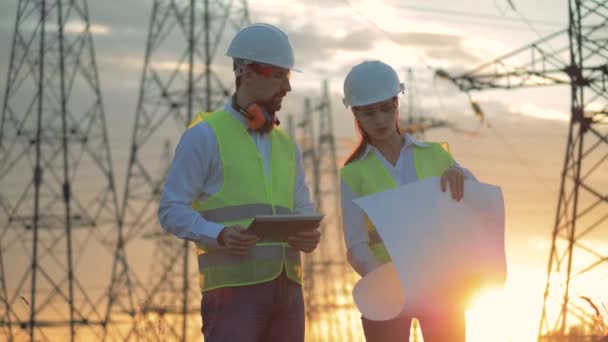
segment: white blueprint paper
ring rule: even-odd
[[[371,320],[378,321],[389,320],[397,316],[402,310],[405,302],[404,295],[399,279],[399,277],[393,263],[389,262],[381,266],[370,272],[356,283],[353,289],[353,296],[355,304],[364,317]]]
[[[492,285],[503,285],[506,277],[506,264],[504,240],[504,204],[501,189],[495,186],[473,181],[465,181],[464,198],[458,202],[453,200],[449,191],[441,192],[438,178],[429,178],[416,182],[407,184],[387,191],[356,199],[355,203],[360,206],[373,222],[382,238],[397,271],[405,297],[405,304],[415,307],[422,306],[435,306],[450,297],[464,297],[474,292],[477,288]]]

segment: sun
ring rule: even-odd
[[[540,309],[542,302],[542,297],[537,289],[535,289],[525,277],[518,277],[511,281],[507,281],[504,288],[489,288],[480,290],[471,301],[466,314],[467,324],[467,342],[485,342],[489,341],[502,342],[517,342],[536,341],[540,315]]]

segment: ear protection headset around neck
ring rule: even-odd
[[[236,94],[232,98],[232,104],[235,109],[242,115],[247,118],[248,124],[248,128],[255,131],[260,131],[265,133],[269,133],[274,127],[279,125],[280,123],[276,115],[272,115],[260,105],[256,103],[252,103],[245,109],[239,106],[236,101]]]

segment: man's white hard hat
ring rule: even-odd
[[[227,50],[226,55],[238,60],[242,60],[246,62],[253,62],[275,66],[291,70],[298,71],[294,66],[295,62],[293,49],[287,35],[278,28],[270,24],[258,23],[244,28],[236,34]]]

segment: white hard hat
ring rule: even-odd
[[[390,66],[378,60],[366,61],[355,66],[350,71],[344,81],[343,89],[344,95],[343,102],[346,107],[351,106],[362,106],[379,102],[395,97],[400,93],[404,92],[405,88],[404,84],[400,82],[399,78],[395,70]]]
[[[278,28],[269,24],[257,23],[247,27],[238,32],[231,42],[225,55],[238,59],[271,65],[291,70],[298,71],[294,66],[294,52],[286,34]]]

